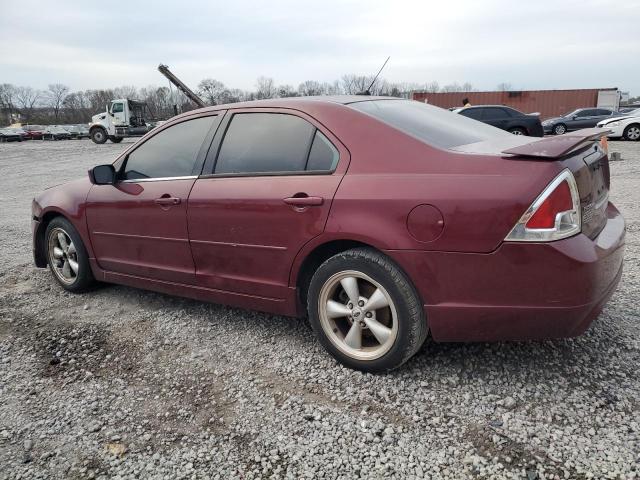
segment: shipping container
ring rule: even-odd
[[[619,100],[619,93],[617,88],[600,88],[596,89],[548,90],[508,91],[462,92],[441,92],[437,93],[419,92],[412,92],[412,99],[444,108],[463,107],[463,99],[467,98],[471,105],[504,105],[512,107],[524,113],[539,113],[542,120],[565,114],[578,108],[591,107],[617,108]],[[598,98],[607,100],[607,105],[598,103]],[[615,99],[615,105],[609,105],[611,99]]]

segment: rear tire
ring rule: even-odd
[[[309,319],[319,341],[334,358],[347,367],[367,372],[385,372],[399,367],[415,354],[423,344],[428,332],[427,324],[422,303],[417,292],[409,279],[391,259],[374,250],[366,248],[356,248],[337,254],[323,263],[314,274],[310,283],[307,298]]]
[[[630,141],[636,141],[640,140],[640,124],[635,123],[629,125],[624,129],[623,136],[624,139]]]
[[[78,232],[68,220],[63,217],[55,217],[48,225],[45,232],[44,252],[50,269],[55,279],[65,290],[76,293],[85,291],[96,283],[91,270],[86,249]]]
[[[527,135],[527,133],[525,129],[519,127],[515,127],[508,130],[511,133],[515,135]]]
[[[556,135],[561,135],[565,133],[566,133],[567,130],[566,125],[562,124],[556,124],[553,129],[553,133]]]
[[[101,128],[94,128],[90,133],[91,138],[94,143],[99,144],[104,144],[107,140],[107,135],[105,130]]]

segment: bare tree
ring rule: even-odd
[[[18,107],[27,115],[30,115],[37,103],[40,99],[43,93],[39,91],[27,86],[28,87],[18,87],[16,90],[16,99]]]
[[[496,87],[497,90],[500,91],[510,91],[512,90],[512,86],[511,83],[505,82],[501,83],[499,83]]]
[[[475,91],[474,90],[473,86],[471,83],[467,82],[464,82],[462,86],[462,91],[467,92]]]
[[[139,95],[138,89],[134,86],[122,86],[114,88],[114,98],[137,99]]]
[[[322,95],[326,93],[324,86],[320,82],[313,80],[307,80],[299,84],[298,89],[298,93],[302,96],[311,96]]]
[[[16,110],[16,88],[11,84],[4,83],[0,85],[0,113],[2,113],[4,118],[0,117],[4,121],[10,124],[13,119],[13,115]]]
[[[293,86],[284,84],[286,85],[281,85],[277,87],[277,96],[281,98],[291,97],[295,97],[298,96],[298,92]]]
[[[47,95],[49,106],[52,110],[54,115],[55,121],[58,122],[60,110],[62,106],[65,99],[69,92],[69,87],[65,85],[61,84],[49,84]]]
[[[214,79],[208,78],[202,80],[198,85],[197,93],[210,105],[216,105],[226,103],[224,99],[228,98],[230,94],[225,85],[221,82]]]
[[[342,89],[345,94],[353,95],[359,93],[364,92],[369,86],[373,80],[373,76],[366,76],[351,74],[347,74],[342,76],[341,83]]]
[[[277,93],[277,90],[274,83],[274,79],[262,76],[257,79],[256,84],[256,90],[255,95],[256,99],[268,99],[276,97]]]

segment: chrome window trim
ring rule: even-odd
[[[120,183],[138,183],[145,182],[162,181],[166,181],[186,179],[195,179],[199,177],[196,175],[190,175],[188,176],[164,177],[151,178],[133,179],[129,179],[121,180]]]

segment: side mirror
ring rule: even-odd
[[[107,164],[105,165],[100,165],[95,167],[88,172],[91,183],[98,185],[114,185],[116,178],[116,173],[115,169],[112,164]]]

